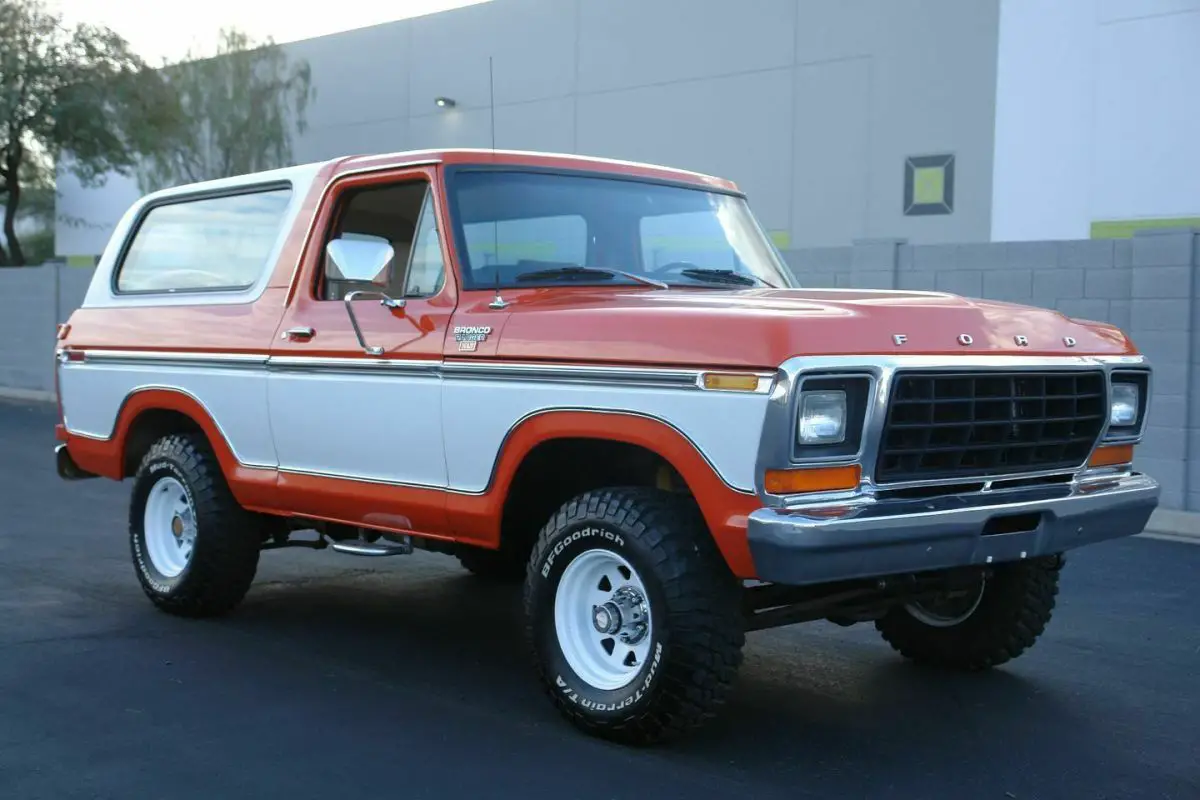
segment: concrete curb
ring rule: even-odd
[[[1139,535],[1148,538],[1152,538],[1196,544],[1200,544],[1200,513],[1160,509],[1155,511],[1145,532]]]
[[[1155,512],[1145,531],[1139,537],[1195,544],[1200,544],[1200,513],[1160,509]],[[30,402],[54,403],[57,399],[55,394],[49,391],[0,387],[0,399]]]

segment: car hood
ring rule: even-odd
[[[556,288],[503,291],[503,296],[510,304],[500,317],[486,307],[492,296],[464,303],[454,325],[491,325],[495,338],[485,350],[503,359],[773,368],[790,357],[809,355],[908,354],[1117,355],[1136,353],[1131,342],[1119,329],[1104,323],[1076,320],[1046,309],[931,292],[794,289],[735,290],[627,288]]]

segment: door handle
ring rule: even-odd
[[[305,340],[310,339],[314,336],[315,330],[311,327],[294,327],[284,332],[281,338],[288,339],[301,339]]]

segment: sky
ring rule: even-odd
[[[47,0],[47,6],[62,13],[67,24],[84,22],[109,27],[125,38],[137,53],[152,64],[180,60],[190,49],[200,55],[209,54],[214,49],[220,27],[238,27],[258,41],[269,36],[281,43],[349,30],[478,3],[487,0],[340,0],[332,6],[310,6],[291,0],[200,0],[196,2],[167,4],[159,0]]]

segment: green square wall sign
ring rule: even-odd
[[[954,205],[955,158],[953,154],[910,156],[905,160],[903,209],[906,216],[944,215],[952,213]]]

